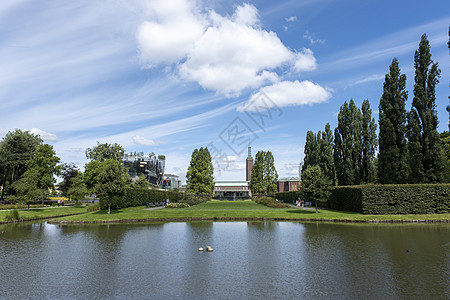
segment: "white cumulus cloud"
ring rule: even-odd
[[[58,137],[54,134],[47,132],[37,128],[33,128],[29,130],[28,131],[33,134],[38,135],[45,141],[50,142],[54,142],[58,140]]]
[[[292,50],[285,46],[274,32],[261,29],[259,16],[256,7],[250,4],[244,4],[237,7],[233,15],[222,16],[213,10],[201,13],[197,10],[194,2],[186,0],[176,0],[177,5],[159,0],[149,6],[149,20],[141,24],[137,33],[137,37],[142,61],[151,67],[163,63],[175,66],[174,70],[183,80],[196,82],[205,89],[214,91],[227,96],[238,96],[244,89],[257,88],[280,81],[278,73],[284,68],[292,68],[295,72],[310,71],[316,69],[316,61],[311,50],[305,49],[300,51]]]
[[[300,53],[296,53],[294,64],[294,70],[298,72],[307,71],[312,71],[316,69],[317,65],[316,60],[312,51],[313,50],[307,49],[302,49]]]
[[[269,86],[264,87],[257,93],[253,94],[245,105],[238,108],[239,111],[252,110],[253,108],[262,107],[270,108],[275,106],[279,107],[296,106],[316,104],[326,102],[331,96],[330,91],[310,81],[300,81],[297,80],[293,81],[282,81]],[[261,92],[265,94],[265,98],[260,96]]]
[[[143,22],[139,27],[137,31],[137,37],[141,58],[145,63],[149,63],[152,66],[162,63],[172,63],[184,58],[195,40],[201,36],[204,30],[201,17],[195,13],[195,4],[190,1],[182,0],[173,0],[169,1],[159,0],[147,2],[147,13],[152,20]]]

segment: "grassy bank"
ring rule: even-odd
[[[59,216],[65,216],[75,214],[85,213],[87,211],[86,207],[45,207],[43,208],[34,208],[29,210],[25,209],[17,209],[18,216],[20,221],[35,220],[51,218]],[[8,217],[12,215],[12,210],[0,210],[0,223],[9,222],[10,220]]]
[[[85,223],[108,222],[145,221],[178,221],[201,220],[243,220],[266,219],[270,220],[327,221],[360,222],[364,222],[371,221],[375,222],[390,221],[394,222],[411,221],[431,221],[450,222],[450,214],[414,215],[364,215],[356,213],[327,210],[321,210],[316,214],[314,209],[306,209],[292,208],[276,209],[257,204],[249,200],[245,201],[217,201],[213,200],[208,202],[187,208],[180,209],[166,208],[148,210],[144,207],[138,207],[130,208],[114,211],[109,215],[104,211],[98,211],[74,216],[70,216],[53,220],[51,222],[72,222],[76,223],[81,222]]]

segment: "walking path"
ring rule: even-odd
[[[160,206],[156,207],[147,208],[144,210],[154,210],[164,208],[164,206]]]

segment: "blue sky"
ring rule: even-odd
[[[0,2],[0,137],[17,128],[40,134],[46,142],[52,145],[63,162],[73,162],[82,168],[86,162],[84,151],[98,142],[119,143],[129,152],[166,154],[166,173],[178,174],[183,180],[194,148],[209,146],[213,156],[216,180],[245,180],[246,146],[250,141],[254,155],[258,150],[273,151],[279,177],[298,175],[298,165],[303,158],[303,149],[307,130],[322,130],[327,122],[336,128],[338,108],[352,97],[359,107],[364,99],[369,99],[376,121],[384,77],[393,58],[399,58],[401,71],[407,75],[408,109],[411,105],[414,77],[413,58],[422,34],[427,33],[431,46],[432,59],[438,62],[442,71],[436,101],[441,132],[447,128],[448,114],[445,110],[449,96],[450,68],[447,44],[450,18],[450,3],[446,1],[374,1],[342,0],[269,1],[157,0],[56,1],[8,0]]]

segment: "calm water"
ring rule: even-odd
[[[43,223],[1,226],[0,238],[0,298],[13,299],[363,299],[450,299],[450,225],[361,225],[276,222],[204,222],[198,223],[169,223],[163,224],[60,226]],[[214,252],[197,252],[198,247],[214,247]]]

